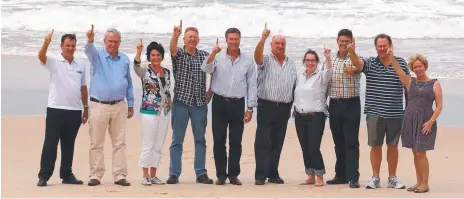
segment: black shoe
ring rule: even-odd
[[[337,177],[335,177],[331,180],[329,180],[325,183],[330,184],[346,184],[349,182],[346,180],[341,178],[336,176]]]
[[[265,184],[265,180],[256,180],[255,183],[255,185],[264,185]]]
[[[270,183],[280,184],[284,184],[284,180],[279,177],[275,178],[269,178],[268,181]]]
[[[236,177],[230,177],[229,180],[231,184],[236,185],[242,185],[242,182]]]
[[[360,188],[360,185],[358,181],[350,180],[349,183],[349,187],[352,188]]]
[[[79,180],[72,174],[66,178],[63,178],[62,183],[65,184],[83,184],[83,181],[81,180]]]
[[[39,179],[38,184],[37,182],[37,186],[42,186],[40,187],[47,186],[47,181],[42,179]]]
[[[173,176],[170,176],[166,182],[168,184],[175,184],[179,183],[178,176],[177,176],[171,175]]]
[[[203,174],[205,175],[198,176],[196,180],[197,183],[208,184],[213,184],[213,180],[209,178],[207,174]]]
[[[227,180],[223,179],[219,178],[219,180],[218,178],[215,184],[218,185],[224,185],[226,181]]]

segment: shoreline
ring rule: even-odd
[[[386,189],[386,177],[388,173],[386,156],[382,162],[381,171],[381,180],[382,188],[371,190],[363,188],[370,178],[371,168],[369,160],[369,148],[367,144],[367,133],[365,125],[361,125],[359,137],[360,145],[360,179],[361,189],[351,189],[346,185],[328,185],[321,187],[298,185],[305,179],[305,175],[300,146],[293,123],[289,123],[280,161],[279,172],[285,181],[284,185],[267,184],[263,186],[254,186],[254,141],[256,126],[254,122],[245,125],[244,134],[242,142],[241,171],[239,177],[244,184],[240,186],[235,186],[228,184],[221,186],[196,184],[193,168],[194,152],[193,136],[189,124],[184,142],[183,167],[179,185],[154,185],[147,187],[140,184],[142,172],[138,165],[141,148],[140,120],[136,118],[129,119],[127,123],[126,140],[126,155],[129,172],[127,178],[131,184],[130,188],[112,184],[111,169],[111,144],[109,136],[106,136],[104,151],[105,157],[106,172],[102,180],[102,185],[95,187],[88,187],[88,153],[89,145],[88,124],[81,126],[76,141],[73,170],[77,177],[84,181],[85,185],[62,185],[59,176],[60,154],[59,147],[55,170],[48,187],[37,187],[37,175],[39,168],[41,150],[44,138],[45,120],[44,116],[20,116],[14,117],[2,116],[2,197],[146,197],[186,197],[191,198],[215,197],[269,197],[273,198],[290,197],[355,197],[359,198],[412,197],[464,197],[464,191],[459,187],[464,186],[464,182],[457,180],[455,173],[460,170],[464,161],[455,148],[462,145],[464,127],[447,127],[439,126],[435,150],[428,152],[430,163],[430,192],[425,194],[416,194],[404,190]],[[400,142],[399,148],[400,156],[397,174],[406,186],[415,184],[415,174],[411,150],[402,147]],[[334,177],[335,156],[330,129],[326,123],[321,148],[327,173],[323,176],[325,181]],[[209,177],[216,181],[211,128],[211,121],[208,121],[206,132],[207,149],[206,162]],[[163,147],[161,163],[157,176],[164,181],[168,179],[169,157],[169,147],[171,140],[172,131],[170,127]],[[383,154],[387,151],[385,146]]]

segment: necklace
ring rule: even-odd
[[[422,91],[422,87],[423,89],[427,84],[428,80],[424,82],[425,83],[421,86],[419,86],[417,82],[418,82],[417,78],[415,82],[417,88],[418,88],[419,91]]]

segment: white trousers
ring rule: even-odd
[[[142,150],[139,162],[139,166],[143,168],[149,168],[154,167],[158,169],[161,158],[162,153],[161,152],[163,147],[167,132],[169,119],[170,119],[169,114],[160,116],[153,115],[147,114],[140,114],[141,116],[142,145]]]

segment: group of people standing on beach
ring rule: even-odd
[[[429,65],[425,57],[418,54],[410,57],[408,62],[394,54],[391,36],[380,34],[375,37],[374,42],[378,55],[371,57],[361,57],[356,53],[355,42],[352,31],[345,29],[339,31],[337,36],[338,52],[324,47],[323,62],[316,51],[309,49],[300,60],[306,69],[300,73],[297,69],[297,62],[286,55],[286,38],[282,35],[274,35],[270,41],[271,53],[263,54],[264,47],[271,32],[266,24],[253,56],[240,50],[241,31],[236,28],[229,28],[225,33],[227,49],[221,49],[217,40],[211,53],[198,49],[199,31],[194,27],[183,29],[181,20],[180,25],[174,27],[169,49],[172,61],[172,71],[162,66],[165,50],[160,43],[153,41],[146,48],[146,59],[149,65],[142,65],[142,52],[144,48],[142,40],[137,44],[135,57],[132,62],[127,55],[120,51],[121,33],[115,29],[107,29],[104,38],[104,48],[96,48],[94,44],[94,26],[88,32],[84,51],[90,63],[90,91],[87,93],[85,64],[74,57],[77,37],[73,34],[64,34],[61,39],[61,53],[55,57],[45,56],[52,39],[53,31],[47,35],[38,56],[42,65],[50,72],[51,78],[46,120],[45,139],[42,152],[38,186],[47,186],[47,182],[52,175],[57,155],[57,146],[60,141],[62,153],[60,177],[66,184],[84,184],[71,173],[75,139],[81,124],[89,123],[90,146],[89,155],[89,186],[99,185],[105,172],[103,149],[107,128],[111,139],[113,149],[112,158],[114,184],[129,186],[125,147],[126,121],[134,115],[134,101],[131,71],[131,61],[136,75],[141,79],[143,92],[140,109],[141,117],[142,148],[139,164],[143,171],[141,184],[178,184],[182,169],[183,143],[189,119],[195,143],[194,169],[197,183],[213,184],[205,169],[206,147],[205,135],[207,124],[208,103],[212,100],[212,123],[214,160],[216,168],[216,185],[225,185],[227,178],[232,185],[243,185],[239,177],[244,125],[252,120],[253,111],[257,111],[257,127],[254,145],[256,165],[255,185],[270,183],[283,184],[278,168],[289,118],[294,116],[296,129],[302,152],[306,177],[302,185],[348,184],[349,188],[359,188],[359,132],[361,115],[360,80],[362,72],[366,77],[365,111],[372,170],[372,177],[365,187],[371,189],[380,188],[380,171],[384,138],[387,144],[388,176],[387,187],[401,189],[407,188],[396,175],[398,160],[398,144],[401,136],[403,147],[412,149],[416,171],[417,183],[406,190],[421,193],[429,191],[429,166],[426,151],[434,149],[437,130],[437,119],[442,109],[442,93],[439,81],[429,78],[426,74]],[[335,178],[325,182],[323,177],[326,171],[320,148],[327,117],[329,121],[336,152]],[[172,141],[170,148],[169,177],[165,183],[156,176],[170,119],[172,131]],[[178,48],[178,39],[183,34],[184,45]],[[171,72],[174,79],[174,88],[171,94]],[[210,86],[207,90],[207,74],[211,75]],[[226,151],[226,139],[229,138],[229,157]],[[406,109],[403,108],[403,93],[406,97]],[[414,72],[416,77],[410,76],[410,70]]]

